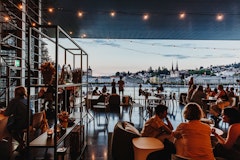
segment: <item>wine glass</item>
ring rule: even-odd
[[[209,125],[210,123],[210,127],[213,128],[214,128],[215,124],[215,121],[212,119],[211,118]]]

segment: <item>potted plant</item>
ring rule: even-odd
[[[42,72],[43,80],[44,84],[48,84],[48,85],[52,84],[53,79],[56,73],[55,67],[54,66],[52,62],[45,62],[41,64],[40,68],[41,74]]]
[[[68,121],[69,115],[67,111],[60,111],[62,112],[58,113],[59,122],[60,122],[62,128],[67,128],[68,126]]]

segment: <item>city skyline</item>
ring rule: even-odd
[[[134,73],[138,71],[147,70],[150,66],[154,69],[158,69],[158,67],[164,67],[171,71],[172,64],[175,70],[177,63],[179,70],[188,69],[195,69],[201,67],[207,67],[221,65],[226,65],[239,62],[240,54],[239,55],[240,50],[239,43],[240,41],[234,40],[163,40],[133,39],[82,39],[78,38],[74,39],[79,45],[83,49],[88,53],[89,57],[89,65],[93,71],[93,76],[97,76],[112,75],[118,72],[130,72]],[[48,46],[49,51],[51,54],[51,47]],[[64,39],[61,39],[61,42],[64,42]]]

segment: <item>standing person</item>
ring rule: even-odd
[[[157,87],[157,93],[163,92],[164,90],[163,85],[161,83],[159,87]]]
[[[16,150],[21,152],[24,147],[23,134],[23,130],[27,128],[28,124],[28,114],[27,95],[27,91],[25,87],[20,86],[15,88],[15,96],[9,103],[9,104],[4,112],[5,117],[6,116],[9,116],[9,121],[7,127],[9,131],[12,136],[19,144]],[[13,121],[10,122],[10,118],[12,120],[13,118]],[[31,111],[31,115],[32,113],[34,111]],[[11,123],[12,125],[9,124]]]
[[[213,153],[210,136],[211,132],[211,129],[209,125],[201,122],[200,120],[203,116],[203,112],[201,108],[197,103],[192,103],[192,102],[187,104],[184,108],[183,113],[183,117],[189,122],[184,122],[179,124],[177,128],[173,133],[173,134],[176,139],[175,143],[176,149],[176,154],[185,157],[195,160],[213,160],[215,159]]]
[[[124,94],[124,84],[125,84],[123,80],[122,81],[122,76],[120,76],[120,80],[118,82],[119,92],[119,96],[122,91],[122,97]]]
[[[194,81],[193,77],[190,77],[190,79],[188,83],[188,89],[190,89],[194,83]]]
[[[139,96],[140,96],[144,94],[142,88],[142,84],[140,82],[139,87]]]
[[[113,81],[111,83],[112,88],[112,92],[113,94],[115,89],[116,91],[116,83],[114,78]]]
[[[213,128],[212,132],[217,139],[218,140],[218,144],[215,147],[213,151],[214,151],[214,155],[217,157],[221,157],[225,159],[232,160],[239,160],[240,154],[240,149],[239,151],[240,145],[240,115],[239,111],[234,108],[230,107],[226,107],[228,108],[224,108],[222,118],[223,118],[223,122],[229,123],[229,126],[226,139],[217,134]]]

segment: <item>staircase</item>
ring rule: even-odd
[[[18,36],[20,32],[19,31],[21,28],[18,27],[18,24],[21,19],[17,16],[19,11],[17,11],[17,8],[13,10],[12,7],[14,5],[12,1],[1,1],[0,4],[0,58],[0,84],[1,82],[0,89],[0,107],[5,106],[6,106],[6,102],[10,99],[9,98],[13,96],[13,92],[11,91],[11,87],[19,84],[21,67],[20,66],[21,57],[18,56],[19,52],[20,54],[22,49],[20,41],[22,39]]]

